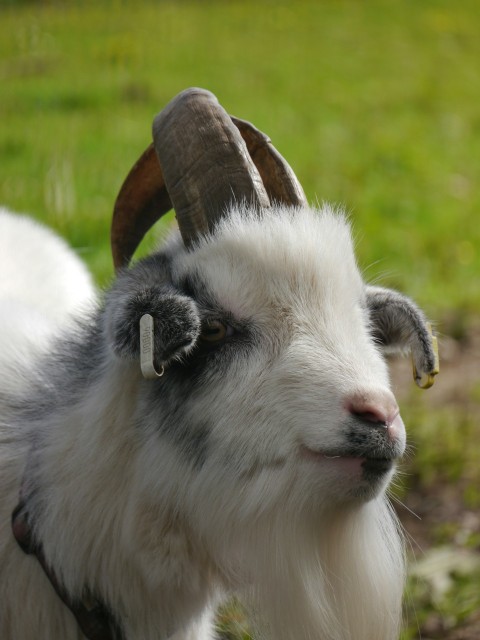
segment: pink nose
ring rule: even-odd
[[[399,408],[394,396],[390,392],[384,391],[367,391],[365,392],[358,392],[349,397],[346,402],[346,409],[353,415],[363,421],[370,423],[374,426],[383,427],[389,431],[390,437],[395,437],[399,430],[403,429],[403,423],[399,414]]]

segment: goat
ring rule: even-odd
[[[19,360],[30,361],[40,350],[45,350],[58,331],[73,323],[75,316],[91,306],[95,298],[95,290],[91,276],[83,263],[61,238],[53,234],[49,229],[25,215],[20,215],[0,206],[0,270],[2,277],[0,284],[0,364],[1,392],[12,394],[21,389],[21,372],[17,367]]]
[[[389,382],[383,350],[412,350],[418,382],[431,381],[436,370],[435,352],[423,313],[401,293],[365,285],[358,270],[346,216],[327,207],[311,209],[292,170],[263,133],[250,124],[228,116],[211,93],[193,88],[180,94],[154,119],[153,142],[130,172],[117,198],[112,225],[112,248],[118,276],[96,312],[58,340],[53,351],[32,365],[20,397],[7,404],[0,427],[0,483],[2,495],[0,526],[0,636],[5,640],[99,639],[132,640],[205,640],[214,637],[213,612],[227,594],[239,594],[249,606],[258,636],[278,640],[393,640],[399,636],[405,555],[399,529],[385,493],[405,446],[405,430]],[[128,266],[142,235],[173,205],[179,227],[157,253]]]

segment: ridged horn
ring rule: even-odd
[[[239,130],[247,146],[250,155],[259,172],[268,195],[272,202],[294,206],[306,206],[308,202],[302,187],[291,167],[274,146],[268,136],[259,130],[250,122],[231,116],[232,121]]]
[[[187,247],[199,236],[212,230],[215,224],[232,202],[245,201],[259,208],[271,206],[259,174],[237,129],[214,95],[202,89],[189,89],[179,94],[155,119],[153,125],[154,146],[162,171],[166,187],[175,210],[178,223],[184,241]]]
[[[115,204],[111,234],[113,260],[116,269],[126,266],[144,235],[162,215],[174,206],[183,238],[187,246],[199,235],[211,229],[231,201],[245,200],[259,207],[269,207],[269,200],[293,206],[300,206],[307,203],[303,190],[291,168],[271,143],[268,137],[246,121],[229,117],[210,92],[200,89],[189,89],[178,95],[154,120],[154,144],[149,146],[131,170],[121,188]]]

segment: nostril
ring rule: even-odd
[[[352,419],[351,428],[353,434],[359,434],[363,437],[369,437],[373,438],[372,442],[377,446],[381,441],[384,445],[388,443],[400,446],[405,442],[405,429],[395,397],[388,389],[379,391],[366,389],[350,395],[345,399],[344,407]]]
[[[355,411],[351,411],[352,415],[366,422],[373,423],[371,424],[380,426],[388,428],[388,421],[384,418],[383,414],[378,413],[374,411],[360,411],[362,412]]]
[[[347,400],[346,407],[350,414],[363,421],[379,426],[387,428],[391,425],[399,413],[398,406],[392,394],[388,393],[367,393],[365,394],[356,394]]]

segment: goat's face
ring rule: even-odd
[[[155,465],[156,445],[171,447],[172,466],[196,471],[192,505],[215,503],[230,512],[233,502],[238,516],[244,510],[260,513],[280,505],[309,511],[347,502],[369,500],[384,489],[405,446],[405,432],[389,385],[385,362],[373,338],[368,306],[368,293],[356,266],[348,224],[330,211],[282,209],[260,215],[235,212],[220,223],[216,231],[188,252],[179,243],[171,246],[161,264],[169,266],[160,276],[153,263],[147,267],[140,265],[121,276],[116,287],[111,321],[117,354],[138,355],[138,333],[126,338],[122,330],[133,326],[147,309],[158,320],[157,360],[166,364],[165,375],[156,382],[145,381],[142,413],[151,434],[149,467]],[[144,270],[151,290],[130,283],[139,269]],[[136,348],[126,351],[130,339]],[[129,321],[140,303],[135,320]]]
[[[309,504],[312,497],[322,503],[372,497],[386,485],[396,459],[404,452],[405,434],[395,401],[389,389],[385,363],[371,336],[365,286],[356,266],[348,227],[343,219],[326,210],[320,215],[307,209],[299,211],[286,210],[262,216],[238,214],[224,221],[214,237],[183,258],[177,268],[178,282],[187,282],[208,334],[208,322],[219,322],[226,330],[224,338],[214,342],[206,333],[184,364],[177,365],[184,372],[195,371],[195,397],[190,410],[210,427],[213,454],[224,473],[237,475],[241,483],[257,484],[263,476],[272,478],[272,494],[282,500],[291,492]]]
[[[249,124],[229,117],[210,93],[193,88],[177,96],[154,120],[154,141],[130,172],[117,198],[112,229],[113,251],[116,266],[126,265],[145,230],[173,204],[185,246],[179,242],[121,275],[107,302],[107,323],[115,353],[121,357],[139,358],[139,320],[143,314],[152,315],[155,329],[153,363],[166,370],[163,379],[143,383],[144,400],[138,416],[148,428],[150,437],[145,469],[156,465],[160,455],[153,445],[158,440],[165,466],[165,446],[170,446],[171,478],[178,478],[178,466],[194,473],[194,482],[183,481],[185,500],[204,519],[215,520],[221,512],[226,522],[281,507],[283,512],[317,512],[335,505],[371,500],[384,490],[405,447],[405,434],[380,350],[411,348],[418,374],[434,375],[435,360],[423,315],[409,300],[394,292],[365,286],[356,265],[347,223],[327,209],[313,213],[293,172],[264,134]],[[231,200],[247,204],[232,211]],[[180,492],[179,483],[173,480],[172,491]]]

